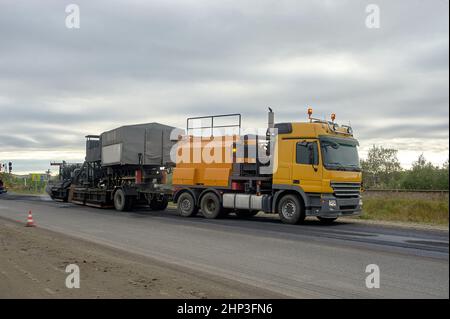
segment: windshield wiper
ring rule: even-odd
[[[327,165],[333,165],[344,166],[339,162],[331,162],[327,163]]]
[[[330,162],[325,164],[328,166],[332,166],[339,170],[345,170],[345,168],[341,163],[337,162]]]
[[[331,163],[326,163],[326,166],[332,166],[338,170],[348,171],[356,169],[359,171],[362,169],[356,164],[351,164],[343,165],[342,163],[338,162],[329,162]]]

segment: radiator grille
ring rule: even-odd
[[[350,198],[359,197],[360,193],[361,185],[361,183],[341,182],[331,182],[331,187],[333,188],[334,194],[336,197],[345,198]]]

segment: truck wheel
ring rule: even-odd
[[[304,209],[299,200],[297,196],[290,194],[283,196],[279,202],[278,207],[278,213],[282,222],[289,224],[298,224],[304,222],[305,216]]]
[[[186,192],[182,194],[181,194],[177,201],[177,211],[178,215],[185,217],[189,217],[194,216],[196,215],[198,211],[198,207],[196,207],[194,198],[193,197],[190,193]]]
[[[204,217],[210,219],[215,219],[220,217],[222,208],[221,205],[219,198],[213,193],[211,192],[204,195],[201,200],[201,209]]]
[[[235,213],[237,217],[242,218],[249,218],[255,216],[260,211],[254,210],[236,210]]]
[[[338,218],[331,218],[317,217],[321,224],[328,225],[333,224],[333,222]]]
[[[163,198],[159,200],[155,199],[151,200],[149,205],[151,210],[160,211],[160,210],[164,210],[167,208],[168,204],[168,200],[166,196],[163,197]]]
[[[127,197],[122,189],[118,189],[114,194],[114,206],[117,211],[126,211],[130,209],[131,203],[130,199],[128,198]]]

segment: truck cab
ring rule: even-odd
[[[276,197],[275,201],[278,205],[273,209],[279,212],[281,220],[290,223],[296,223],[307,216],[315,216],[325,223],[333,222],[339,216],[360,214],[362,207],[362,202],[360,194],[362,177],[357,148],[358,142],[353,136],[352,128],[348,126],[340,126],[333,122],[310,119],[309,122],[280,123],[275,125],[278,130],[276,146],[276,152],[278,164],[273,176],[272,188]],[[279,196],[293,194],[298,200],[278,201]],[[301,206],[301,212],[297,212],[297,205]]]

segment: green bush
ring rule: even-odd
[[[449,164],[448,160],[441,166],[436,166],[426,160],[424,156],[420,155],[418,159],[413,164],[411,169],[403,169],[400,165],[397,155],[398,151],[394,149],[385,148],[381,146],[374,146],[369,150],[367,159],[361,161],[361,165],[363,176],[363,183],[367,189],[398,189],[421,190],[449,190]]]

